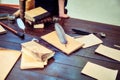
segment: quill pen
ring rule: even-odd
[[[64,35],[66,35],[63,28],[62,27],[59,23],[55,23],[55,26],[54,26],[58,37],[61,43],[66,45],[67,43],[66,36]]]
[[[17,18],[17,23],[19,28],[23,30],[25,34],[25,26],[21,18]]]

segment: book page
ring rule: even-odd
[[[115,60],[120,61],[120,50],[119,50],[105,46],[101,44],[102,45],[98,45],[100,46],[94,51],[97,53],[105,56],[111,58]]]
[[[82,73],[89,76],[94,78],[98,80],[116,80],[117,75],[118,71],[119,70],[113,70],[99,65],[89,62],[87,62],[87,63],[81,72]]]
[[[93,34],[89,34],[89,35],[84,36],[74,39],[80,42],[84,43],[83,49],[84,48],[85,48],[99,44],[104,42]]]

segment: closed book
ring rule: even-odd
[[[27,19],[34,22],[38,21],[47,17],[50,16],[50,12],[49,12],[43,8],[42,7],[38,7],[33,9],[32,9],[25,12],[25,19]]]

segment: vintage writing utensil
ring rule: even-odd
[[[17,35],[19,37],[23,39],[24,39],[24,34],[15,30],[1,22],[0,21],[0,25],[1,25],[5,28]]]
[[[21,18],[17,18],[17,20],[16,20],[19,28],[23,30],[25,34],[25,26]]]
[[[77,29],[72,29],[72,31],[73,31],[77,34],[84,35],[95,34],[96,36],[96,34],[100,35],[101,38],[105,38],[106,36],[106,34],[102,32],[94,32],[92,33],[85,31]]]
[[[21,18],[17,18],[17,20],[16,20],[19,28],[23,30],[25,35],[25,25]],[[31,40],[38,42],[40,41],[36,38],[34,38]]]
[[[0,20],[4,19],[11,20],[15,20],[15,16],[13,15],[11,15],[7,13],[1,13],[0,16]]]
[[[58,37],[61,43],[64,44],[65,44],[66,47],[67,42],[66,35],[63,28],[62,27],[59,23],[55,23],[55,26],[54,26]]]
[[[86,35],[91,34],[89,32],[81,30],[76,29],[72,29],[72,31],[73,31],[77,34],[84,35]]]

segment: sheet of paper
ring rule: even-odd
[[[113,70],[99,65],[89,62],[87,62],[87,63],[81,72],[82,73],[89,76],[94,78],[98,80],[116,80],[117,75],[118,71],[119,70]]]
[[[37,29],[44,28],[44,24],[42,23],[38,24],[34,24],[34,28]]]
[[[52,32],[47,34],[41,37],[43,39],[57,48],[69,55],[70,54],[74,51],[82,47],[83,45],[84,44],[75,40],[70,36],[66,34],[66,38],[68,43],[66,45],[61,43],[55,31]]]
[[[0,34],[3,34],[7,32],[0,24]]]
[[[52,57],[53,55],[54,57],[55,52],[49,49],[38,43],[34,41],[30,41],[28,42],[22,43],[22,49],[21,50],[22,54],[21,65],[21,69],[25,69],[38,68],[44,68],[44,65],[47,65],[48,59]]]
[[[85,48],[99,44],[104,42],[93,34],[89,34],[89,35],[84,36],[74,39],[80,42],[84,43],[83,49],[84,48]]]
[[[8,49],[0,48],[0,80],[5,80],[6,77],[9,73],[13,67],[17,60],[20,56],[21,52],[20,51],[12,50]]]
[[[120,61],[120,50],[119,50],[105,46],[102,44],[98,46],[98,48],[94,51],[97,53],[105,56],[115,60]]]
[[[20,68],[22,69],[26,69],[39,68],[43,68],[45,63],[43,62],[38,61],[33,57],[29,56],[31,55],[26,55],[29,53],[22,52],[22,55]]]

